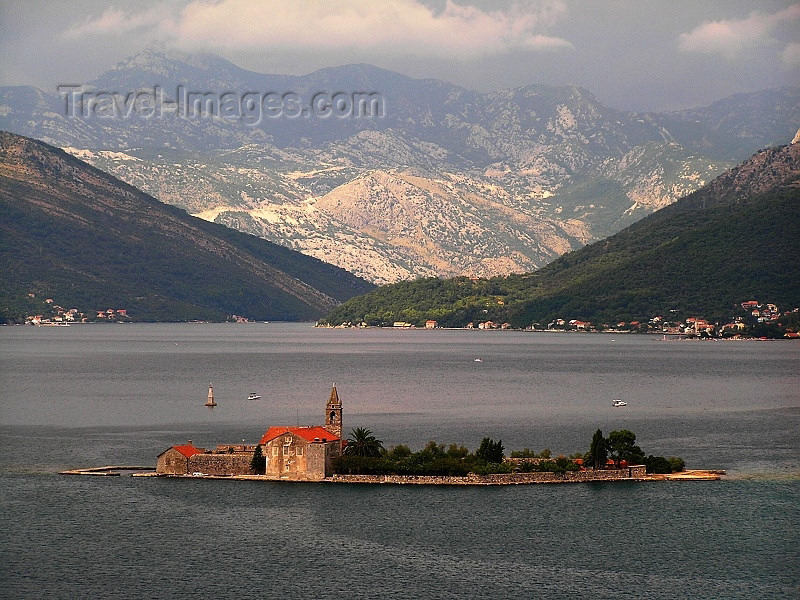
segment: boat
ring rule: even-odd
[[[622,407],[627,406],[627,402],[618,399],[614,399],[616,400],[613,400],[613,406],[616,407]]]
[[[250,393],[247,398],[249,400],[257,400],[261,398],[261,396],[255,393]]]
[[[213,408],[213,407],[217,406],[217,404],[214,399],[213,388],[213,387],[210,383],[209,387],[208,396],[205,406]]]

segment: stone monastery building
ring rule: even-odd
[[[318,481],[332,474],[332,461],[341,455],[343,449],[342,428],[342,405],[334,384],[325,408],[325,425],[305,427],[273,426],[267,430],[256,445],[234,444],[217,446],[213,451],[195,447],[190,440],[187,444],[171,447],[158,455],[156,473],[166,475],[190,475],[199,473],[219,476],[252,474],[251,461],[258,446],[266,460],[266,478],[305,481]]]

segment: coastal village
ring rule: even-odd
[[[578,319],[556,319],[546,324],[535,323],[525,329],[530,331],[573,332],[642,333],[659,334],[686,338],[715,339],[739,339],[749,337],[748,332],[756,325],[773,325],[779,330],[780,336],[789,339],[800,339],[800,327],[793,325],[786,326],[782,321],[800,322],[800,308],[781,310],[776,304],[754,300],[748,300],[740,303],[734,316],[726,321],[715,320],[694,316],[678,321],[659,315],[644,321],[621,321],[598,324]],[[26,325],[43,326],[63,326],[80,323],[129,323],[135,320],[126,308],[106,308],[85,312],[75,308],[67,309],[57,304],[52,297],[36,303],[42,305],[37,312],[27,315],[24,321]],[[469,330],[512,330],[511,323],[499,323],[488,320],[468,323],[465,328]],[[392,328],[407,329],[418,328],[415,324],[403,321],[395,321]],[[424,329],[439,329],[439,323],[432,318],[424,322]],[[233,314],[229,320],[238,323],[251,322],[245,317]],[[33,303],[37,297],[31,293],[28,299]],[[367,327],[367,323],[359,323],[356,327]],[[353,327],[351,323],[339,327]]]
[[[782,319],[791,319],[796,322],[800,316],[800,308],[782,311],[774,304],[750,300],[741,303],[738,308],[739,313],[726,322],[693,316],[680,321],[659,315],[653,317],[646,321],[620,321],[612,323],[597,324],[577,319],[555,319],[545,325],[535,323],[528,327],[528,331],[574,332],[643,333],[652,333],[682,337],[739,339],[746,336],[749,328],[759,324],[771,324],[783,329]],[[498,323],[489,320],[481,322],[470,322],[465,329],[492,330],[502,330],[513,329],[510,323]],[[795,327],[786,327],[782,337],[789,339],[800,339],[800,331]],[[403,321],[397,321],[393,323],[393,328],[415,328],[414,324]],[[435,320],[430,319],[424,323],[424,329],[438,329],[440,324]],[[366,327],[366,323],[361,323],[359,327]]]
[[[54,299],[49,297],[44,299],[38,309],[25,317],[25,324],[37,326],[58,325],[69,325],[75,323],[102,322],[130,322],[131,318],[128,314],[128,310],[124,308],[106,308],[87,311],[82,311],[77,308],[65,308],[56,303]],[[36,295],[29,292],[28,297],[29,303],[36,303]]]

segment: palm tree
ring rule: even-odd
[[[373,457],[378,457],[383,449],[382,442],[375,437],[369,429],[361,428],[352,429],[344,451],[345,454],[350,456]]]

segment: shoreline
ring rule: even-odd
[[[648,474],[633,476],[620,476],[616,470],[595,472],[589,471],[570,472],[562,474],[544,472],[485,475],[450,476],[378,475],[335,475],[321,479],[293,479],[262,475],[169,474],[156,473],[155,467],[113,465],[109,466],[74,469],[59,471],[61,475],[118,476],[126,473],[134,477],[147,477],[275,482],[389,485],[438,485],[461,486],[484,486],[616,482],[632,481],[637,482],[666,481],[718,481],[727,473],[723,470],[692,469],[672,474]]]

